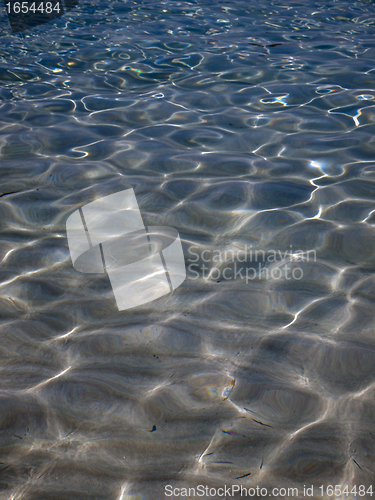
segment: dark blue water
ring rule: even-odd
[[[271,488],[298,488],[298,494],[281,495],[276,498],[307,498],[302,488],[314,486],[314,498],[371,499],[369,487],[375,480],[375,250],[375,4],[371,1],[165,1],[83,2],[62,18],[19,34],[11,34],[4,8],[0,13],[0,291],[0,500],[156,500],[166,498],[221,498],[177,490],[167,497],[165,488],[224,487],[268,488],[267,497],[276,497]],[[137,308],[118,312],[107,276],[80,274],[72,268],[64,222],[73,211],[97,198],[133,187],[146,225],[168,225],[178,229],[189,266],[186,282],[171,294]],[[235,274],[233,259],[228,263],[224,252],[244,252],[254,269],[251,279]],[[348,494],[334,497],[326,485],[348,486]],[[291,280],[283,271],[301,269]],[[285,258],[269,259],[279,251]]]

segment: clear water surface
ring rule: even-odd
[[[165,498],[165,486],[182,487],[237,485],[248,487],[298,487],[301,500],[303,485],[314,485],[316,499],[322,485],[370,486],[375,480],[375,249],[375,4],[371,1],[207,1],[83,1],[66,16],[21,34],[11,34],[4,8],[0,14],[0,259],[0,358],[0,500],[156,500]],[[180,231],[186,259],[193,245],[197,252],[251,249],[316,251],[316,260],[298,262],[304,271],[302,279],[218,279],[189,272],[186,281],[173,293],[136,309],[118,312],[107,277],[81,274],[72,269],[64,223],[73,211],[96,198],[133,187],[146,225],[169,225]],[[281,264],[261,262],[266,271]],[[353,500],[361,497],[352,492],[342,498]]]

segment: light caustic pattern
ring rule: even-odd
[[[4,35],[0,57],[0,225],[0,316],[1,338],[0,353],[1,497],[26,500],[165,500],[163,485],[189,486],[235,484],[283,487],[336,484],[369,486],[375,478],[375,316],[375,141],[374,2],[247,1],[176,1],[97,2],[82,3],[64,17],[20,36]],[[131,186],[134,190],[145,227],[167,226],[178,231],[186,258],[192,245],[197,253],[244,249],[316,251],[316,261],[300,261],[304,277],[299,280],[215,280],[188,275],[179,287],[155,300],[119,312],[108,275],[79,273],[72,265],[64,224],[72,213]],[[5,14],[0,20],[1,33],[10,33]]]

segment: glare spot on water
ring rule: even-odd
[[[375,96],[370,94],[362,94],[355,97],[359,100],[374,100],[375,98]]]
[[[284,100],[287,99],[289,96],[289,94],[285,94],[277,97],[271,98],[266,98],[260,99],[261,102],[265,104],[283,104],[281,105],[286,106],[289,104]]]

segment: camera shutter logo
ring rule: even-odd
[[[163,226],[144,227],[141,215],[133,189],[128,189],[98,199],[73,212],[66,221],[67,238],[73,265],[76,270],[83,273],[108,273],[117,305],[119,310],[129,309],[149,302],[169,293],[179,286],[186,278],[185,262],[179,233],[174,228]]]

